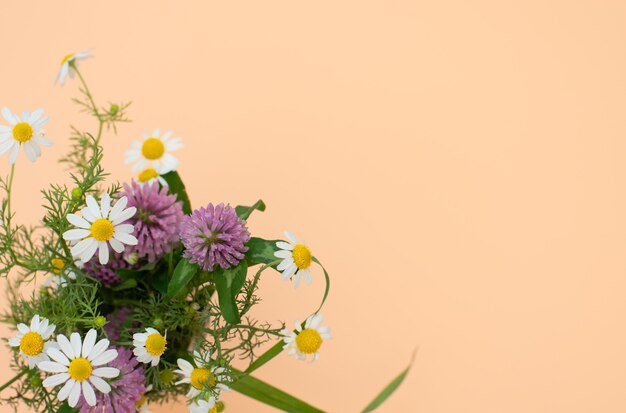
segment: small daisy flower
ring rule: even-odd
[[[208,400],[204,400],[200,399],[189,404],[189,413],[217,413],[216,401],[214,397],[210,397]]]
[[[48,355],[53,361],[42,361],[38,366],[41,371],[55,374],[42,381],[45,388],[55,387],[64,383],[57,396],[60,401],[68,400],[69,407],[75,407],[82,395],[90,406],[96,406],[96,395],[94,391],[94,387],[103,394],[108,394],[111,390],[111,385],[103,379],[117,378],[121,370],[111,367],[101,367],[117,358],[118,354],[117,350],[109,349],[109,340],[103,339],[96,343],[97,331],[90,328],[83,341],[78,333],[72,333],[69,339],[60,333],[56,338],[60,349],[52,348],[47,351]]]
[[[31,162],[35,162],[41,155],[41,146],[49,147],[53,145],[52,141],[44,137],[45,133],[43,128],[48,122],[48,117],[44,115],[43,109],[38,109],[33,112],[24,112],[21,117],[14,114],[6,107],[1,110],[3,116],[11,126],[0,125],[0,155],[9,152],[9,163],[14,164],[18,158],[20,145],[23,146],[27,157]]]
[[[134,163],[133,172],[145,171],[147,169],[152,169],[162,174],[175,170],[180,162],[170,153],[183,147],[180,137],[172,137],[172,132],[167,132],[160,137],[160,129],[155,129],[152,134],[144,133],[143,141],[133,141],[132,145],[130,150],[126,151],[126,164],[130,164]]]
[[[295,328],[296,332],[285,329],[280,333],[283,333],[285,345],[282,349],[289,350],[288,354],[293,356],[301,360],[306,360],[308,355],[313,355],[312,361],[319,359],[319,350],[322,345],[324,340],[331,339],[330,328],[321,326],[323,319],[323,315],[318,313],[311,316],[305,321],[304,329],[299,321],[295,321]]]
[[[99,251],[99,261],[103,266],[109,262],[109,245],[116,253],[122,253],[125,249],[124,245],[137,245],[138,241],[132,234],[134,228],[132,224],[122,224],[136,214],[136,207],[126,208],[128,201],[126,197],[120,198],[112,208],[109,194],[105,193],[102,197],[100,206],[90,194],[86,198],[87,207],[82,210],[82,217],[74,214],[68,214],[67,218],[69,222],[79,228],[66,231],[63,236],[66,241],[80,241],[70,249],[73,256],[85,263],[89,262],[98,249]]]
[[[207,352],[202,354],[194,350],[194,358],[195,366],[186,360],[179,358],[177,362],[179,369],[175,370],[174,372],[183,376],[183,378],[174,384],[190,384],[190,389],[186,396],[191,399],[196,397],[201,394],[204,389],[208,389],[214,394],[218,394],[222,391],[229,391],[230,389],[226,383],[230,382],[231,378],[226,373],[227,369],[223,367],[219,367],[211,358],[211,353]]]
[[[69,54],[63,58],[57,77],[56,82],[58,82],[63,86],[68,76],[73,79],[76,73],[75,67],[77,67],[78,61],[85,60],[94,57],[90,54],[91,50],[90,50]]]
[[[151,363],[152,367],[158,365],[161,357],[164,353],[167,347],[167,332],[165,335],[161,335],[158,331],[153,328],[146,328],[145,333],[137,333],[133,335],[134,354],[137,358],[138,361],[146,364]]]
[[[160,183],[161,186],[165,187],[169,186],[167,182],[162,176],[167,172],[163,172],[164,168],[162,167],[160,171],[153,168],[147,168],[142,171],[138,173],[137,180],[140,185],[149,184],[156,181]]]
[[[136,402],[136,409],[138,413],[152,413],[148,406],[147,400],[146,393],[150,392],[153,388],[153,387],[154,386],[151,385],[147,386],[145,391],[141,398]]]
[[[289,242],[280,241],[275,244],[280,250],[274,254],[277,258],[281,258],[282,262],[278,265],[277,269],[282,272],[282,277],[285,281],[295,276],[294,281],[294,287],[297,288],[301,281],[303,274],[307,284],[311,284],[312,281],[310,272],[310,268],[313,257],[309,248],[305,245],[304,241],[299,242],[295,235],[289,231],[285,231],[285,235]]]
[[[56,288],[63,288],[67,286],[69,280],[76,280],[76,274],[74,270],[66,265],[66,262],[63,258],[55,257],[50,260],[50,265],[52,269],[52,275],[46,279],[43,283],[43,287],[53,286]],[[73,263],[78,268],[82,268],[84,264],[79,259]]]
[[[29,367],[33,368],[43,361],[48,361],[49,359],[46,353],[48,349],[55,347],[54,341],[48,341],[55,330],[56,326],[50,324],[47,319],[41,319],[38,315],[34,315],[30,323],[30,327],[23,323],[17,324],[18,333],[16,337],[9,339],[9,345],[13,347],[19,347],[20,355],[27,360]]]

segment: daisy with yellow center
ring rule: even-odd
[[[51,286],[55,288],[65,288],[70,280],[76,280],[76,274],[72,267],[67,264],[66,260],[57,256],[52,258],[50,261],[50,265],[52,274],[43,282],[43,286],[47,287]],[[76,260],[73,265],[78,268],[82,268],[83,264],[81,260]]]
[[[133,352],[139,362],[147,364],[149,363],[153,366],[158,365],[161,357],[167,348],[167,340],[166,338],[167,334],[163,335],[153,328],[146,328],[145,333],[137,333],[133,335],[133,342],[134,348]]]
[[[57,336],[57,343],[60,349],[54,348],[48,349],[48,356],[53,360],[41,362],[38,366],[41,371],[55,374],[46,378],[43,382],[44,387],[51,388],[64,383],[57,396],[60,401],[68,400],[69,407],[75,407],[82,395],[90,406],[96,406],[96,397],[94,389],[104,394],[111,392],[111,387],[105,379],[110,379],[118,377],[120,373],[120,369],[104,366],[118,357],[118,352],[114,349],[109,349],[109,340],[105,339],[96,342],[97,336],[96,330],[90,328],[83,341],[78,333],[72,333],[69,339],[61,334]]]
[[[130,150],[126,151],[126,164],[134,164],[132,171],[136,173],[140,173],[145,174],[144,178],[155,171],[160,175],[167,173],[174,170],[178,167],[179,162],[171,153],[183,147],[180,137],[172,137],[172,132],[167,132],[161,136],[160,129],[155,129],[152,134],[144,133],[143,141],[133,141]]]
[[[43,109],[38,109],[33,112],[23,112],[21,117],[13,113],[6,107],[1,110],[3,116],[10,126],[0,125],[0,155],[9,152],[9,163],[14,164],[18,158],[20,146],[23,146],[27,157],[31,162],[35,162],[41,155],[41,146],[49,147],[53,145],[52,141],[44,137],[45,132],[43,128],[48,122],[48,117],[44,115]]]
[[[161,186],[165,187],[169,186],[167,182],[162,176],[166,173],[163,167],[159,170],[150,167],[141,171],[137,176],[137,181],[141,184],[149,184],[155,181],[159,182]]]
[[[175,370],[174,372],[183,376],[183,378],[174,384],[190,384],[190,388],[187,397],[191,399],[195,398],[204,391],[209,391],[213,396],[217,396],[223,391],[230,391],[228,384],[231,380],[226,369],[217,365],[211,358],[211,352],[200,353],[194,350],[194,360],[195,366],[187,360],[179,358],[177,362],[179,369]]]
[[[49,360],[46,351],[56,345],[53,341],[48,341],[55,330],[55,325],[50,325],[47,319],[41,319],[39,315],[34,315],[28,327],[26,324],[21,323],[17,325],[18,333],[15,337],[9,339],[9,345],[13,347],[18,347],[20,355],[27,361],[29,367],[33,368],[43,361]]]
[[[109,262],[109,245],[116,253],[122,253],[127,245],[137,245],[138,241],[132,234],[135,227],[131,224],[122,224],[127,220],[134,216],[137,210],[135,207],[126,208],[128,201],[126,197],[120,198],[111,208],[111,198],[107,192],[102,197],[100,206],[91,194],[86,197],[87,207],[82,210],[82,217],[74,214],[68,214],[67,218],[69,222],[79,228],[68,230],[63,234],[63,238],[70,242],[78,242],[71,249],[73,257],[78,258],[85,263],[91,260],[98,249],[99,253],[99,261],[103,266]]]
[[[311,316],[305,320],[304,329],[299,321],[295,322],[295,331],[284,329],[282,332],[285,344],[283,348],[289,352],[287,353],[301,360],[306,360],[308,356],[312,356],[311,362],[319,359],[319,352],[324,340],[331,339],[330,328],[321,326],[323,319],[323,315],[318,313]]]
[[[312,254],[309,248],[305,245],[304,241],[300,242],[294,234],[288,231],[284,232],[289,242],[280,241],[275,244],[280,249],[273,254],[282,260],[277,269],[282,272],[282,277],[285,281],[294,277],[294,287],[297,288],[301,281],[303,275],[307,284],[311,284],[312,281],[310,272],[310,268],[313,258]]]
[[[75,68],[77,67],[79,61],[88,59],[94,56],[90,55],[91,49],[90,50],[73,53],[67,55],[63,58],[61,62],[61,66],[58,73],[56,81],[60,83],[63,86],[68,76],[73,79],[75,76],[76,72]]]

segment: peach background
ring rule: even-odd
[[[70,121],[88,129],[94,125],[68,101],[76,94],[76,81],[63,88],[51,86],[60,59],[70,52],[94,46],[97,58],[82,66],[99,101],[132,100],[132,123],[121,127],[119,136],[107,135],[105,167],[118,179],[128,179],[121,152],[147,128],[171,128],[185,138],[181,169],[196,207],[213,200],[247,204],[261,197],[268,203],[268,212],[252,216],[249,227],[258,235],[277,238],[286,227],[305,238],[332,273],[333,288],[325,313],[336,339],[324,345],[321,362],[309,366],[284,356],[258,373],[260,377],[330,412],[357,412],[407,363],[415,346],[421,346],[414,368],[403,388],[379,411],[389,412],[626,412],[626,334],[624,330],[626,274],[625,112],[626,108],[626,3],[619,1],[453,1],[246,1],[228,2],[150,1],[1,1],[0,6],[0,103],[18,111],[44,106],[52,119],[47,134],[57,142],[34,167],[19,159],[16,201],[20,221],[31,222],[41,214],[39,188],[65,177],[56,161],[66,147]],[[257,313],[260,317],[292,321],[313,309],[323,288],[320,270],[312,287],[295,290],[275,277],[266,277],[262,284],[265,301]],[[235,393],[225,396],[229,411],[273,411]]]

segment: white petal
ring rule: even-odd
[[[97,405],[96,404],[96,396],[92,386],[90,385],[88,381],[83,381],[82,384],[82,389],[83,395],[88,405],[93,406]]]
[[[31,142],[26,142],[22,145],[24,146],[24,150],[29,161],[34,162],[37,160],[37,153],[34,147],[32,146]]]
[[[72,349],[74,353],[75,357],[80,357],[81,352],[82,348],[82,343],[81,338],[79,333],[75,332],[71,334],[70,338],[70,342],[72,346]]]
[[[40,318],[38,314],[35,314],[32,319],[30,324],[30,328],[32,332],[33,331],[38,332],[40,324]]]
[[[90,208],[84,207],[81,212],[84,219],[91,223],[95,222],[97,219],[97,217],[92,214],[89,209]]]
[[[15,140],[11,139],[1,144],[0,145],[0,155],[4,154],[6,152],[10,149],[15,145],[19,145]]]
[[[69,222],[73,225],[79,228],[86,229],[90,229],[91,225],[83,218],[75,214],[68,214],[67,217],[68,222]]]
[[[100,356],[109,346],[110,343],[108,339],[103,339],[99,341],[98,341],[95,345],[87,358],[89,361],[93,361],[96,357]]]
[[[100,366],[108,363],[113,360],[117,358],[118,354],[117,350],[112,349],[106,351],[97,357],[92,360],[92,365],[95,366]]]
[[[294,288],[298,288],[298,287],[300,284],[302,277],[302,272],[300,271],[295,275],[294,280]]]
[[[285,231],[284,234],[287,238],[288,240],[294,244],[298,244],[298,240],[296,236],[291,232],[289,231]]]
[[[281,249],[284,250],[292,251],[294,249],[294,245],[291,244],[283,241],[280,241],[276,243],[276,246]]]
[[[118,233],[125,233],[129,234],[133,233],[134,229],[134,225],[130,224],[122,224],[115,226],[115,232]]]
[[[61,374],[56,374],[46,378],[42,383],[44,387],[54,387],[58,385],[67,381],[70,377],[68,373],[59,373]]]
[[[114,251],[118,253],[122,253],[124,250],[125,249],[124,244],[121,243],[121,242],[114,238],[113,238],[108,241],[111,247]]]
[[[131,207],[124,210],[120,213],[117,216],[113,221],[112,219],[113,225],[117,225],[120,224],[129,219],[135,215],[137,210],[135,207]]]
[[[285,259],[292,258],[293,254],[291,251],[285,250],[278,250],[280,251],[276,251],[274,254],[275,257]]]
[[[72,386],[68,399],[68,403],[71,407],[75,407],[77,404],[81,394],[81,383],[77,382]]]
[[[79,242],[71,248],[71,252],[73,257],[77,257],[83,254],[93,243],[97,243],[97,242],[94,238],[90,237],[85,239],[84,239]],[[80,235],[80,233],[72,232],[70,236],[74,235],[76,236]],[[72,231],[78,231],[76,230],[69,230]]]
[[[8,108],[4,107],[1,111],[2,114],[6,120],[8,122],[12,125],[14,125],[20,122],[19,118],[11,112]]]
[[[53,145],[53,141],[49,139],[39,136],[33,138],[33,141],[37,143],[42,146],[47,147],[52,147]]]
[[[90,231],[86,229],[79,228],[77,229],[72,229],[67,231],[63,234],[63,238],[68,241],[82,240],[90,235],[91,233]]]
[[[177,360],[177,364],[182,371],[186,373],[186,375],[190,375],[191,373],[194,369],[193,365],[186,360],[178,358],[180,359]]]
[[[40,363],[39,362],[38,368],[43,371],[51,373],[59,373],[66,372],[68,371],[68,367],[56,362],[52,361],[44,361]]]
[[[69,366],[70,362],[66,355],[64,354],[59,350],[55,348],[51,348],[47,350],[47,352],[48,356],[53,360],[58,363],[65,366]]]
[[[15,164],[16,160],[17,161],[19,153],[19,149],[20,145],[18,144],[14,144],[9,154],[9,163],[11,164]]]
[[[136,245],[139,243],[138,242],[137,238],[129,234],[121,233],[115,233],[114,238],[123,243],[129,245]]]
[[[292,277],[295,273],[297,269],[297,267],[294,263],[293,265],[287,268],[282,274],[282,278],[284,279],[288,279]]]
[[[120,198],[111,209],[110,213],[109,214],[109,219],[113,221],[113,220],[117,219],[119,215],[125,208],[128,202],[128,198],[125,196],[121,198]]]
[[[294,265],[294,260],[291,258],[286,258],[277,266],[277,270],[280,271],[282,271],[288,268],[293,265]]]
[[[97,337],[97,333],[95,329],[90,329],[86,335],[82,346],[82,353],[81,353],[83,358],[87,358],[92,350],[95,344]]]
[[[116,368],[108,367],[102,367],[93,370],[93,374],[99,377],[110,378],[115,378],[119,376],[120,372],[120,370]]]
[[[23,323],[19,323],[17,326],[18,331],[23,334],[30,332],[30,330],[28,326],[27,325]]]
[[[99,260],[100,264],[105,265],[108,263],[109,259],[109,248],[107,242],[99,242]]]
[[[70,342],[65,335],[61,334],[60,333],[57,337],[57,342],[59,345],[61,349],[69,359],[73,359],[77,357],[76,356],[73,350],[72,346]]]
[[[97,376],[93,375],[89,378],[89,382],[91,382],[97,390],[104,394],[108,394],[111,390],[111,388],[109,384],[101,378]]]
[[[88,206],[90,212],[97,218],[102,218],[101,211],[101,210],[97,202],[93,196],[87,194],[86,198],[87,208]]]
[[[62,401],[66,400],[70,393],[73,387],[76,383],[76,381],[70,378],[65,384],[59,392],[57,396],[60,401]]]
[[[98,243],[95,239],[91,238],[87,238],[92,240],[93,241],[85,251],[79,258],[84,262],[89,262],[92,258],[96,252],[98,248]]]
[[[109,194],[105,192],[102,197],[101,200],[101,213],[103,218],[107,218],[110,210],[111,204],[111,199]]]

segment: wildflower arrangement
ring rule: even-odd
[[[134,177],[124,184],[105,185],[106,174],[100,165],[103,156],[101,140],[106,130],[116,132],[119,124],[127,121],[128,103],[97,106],[77,63],[91,57],[90,51],[68,55],[62,62],[57,80],[62,86],[68,77],[80,80],[81,98],[74,101],[97,120],[97,132],[92,134],[73,128],[69,153],[61,160],[70,172],[71,185],[52,185],[43,191],[45,214],[40,224],[32,227],[15,223],[11,199],[17,164],[22,168],[20,155],[34,163],[53,142],[44,133],[48,118],[42,108],[19,115],[6,108],[1,109],[0,155],[7,155],[10,175],[0,180],[0,188],[4,195],[0,217],[0,274],[8,280],[8,308],[1,320],[15,328],[15,335],[8,337],[15,377],[0,387],[1,401],[21,409],[24,404],[36,412],[122,413],[150,412],[150,406],[184,396],[191,413],[215,413],[225,409],[221,397],[231,389],[287,412],[319,412],[323,411],[255,378],[252,373],[284,351],[299,360],[318,360],[323,344],[333,336],[320,311],[329,292],[329,275],[306,243],[287,230],[284,240],[255,237],[248,231],[247,222],[253,212],[266,210],[262,200],[248,207],[211,202],[194,209],[178,172],[177,151],[183,148],[182,139],[169,131],[153,130],[131,144],[125,155]],[[326,286],[319,308],[292,327],[256,320],[250,311],[260,300],[258,293],[261,276],[270,269],[295,286],[322,281]],[[396,389],[407,373],[405,369],[364,411],[374,410]],[[261,355],[259,349],[271,341],[277,342]],[[247,366],[240,370],[232,364],[237,358]]]

